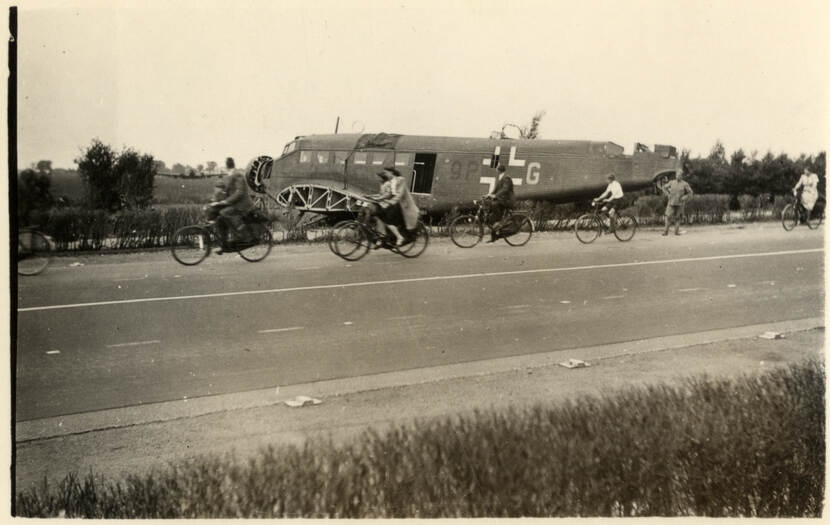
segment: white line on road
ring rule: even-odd
[[[399,316],[387,318],[387,320],[406,320],[425,317],[423,314],[414,314],[416,315],[411,315]]]
[[[500,309],[522,309],[531,307],[533,305],[526,304],[522,304],[520,305],[514,305],[510,306],[500,307]]]
[[[48,355],[51,355],[60,354],[60,351],[58,350],[49,350],[51,351],[46,351],[47,356]]]
[[[162,341],[158,340],[148,340],[146,341],[141,341],[121,343],[115,344],[107,345],[107,348],[125,347],[134,346],[148,345],[153,344],[158,344]]]
[[[316,285],[260,290],[252,290],[232,292],[222,292],[206,294],[128,299],[81,303],[18,308],[18,312],[25,312],[113,305],[186,300],[252,295],[270,294],[343,288],[375,286],[382,285],[488,277],[576,271],[668,264],[760,257],[816,253],[823,252],[824,248],[725,255],[617,263],[554,268],[549,268],[435,276],[409,278],[378,281],[369,281]]]
[[[258,333],[268,333],[285,332],[292,331],[301,330],[305,327],[285,327],[287,328],[283,328],[269,329],[259,330]]]
[[[679,289],[676,291],[681,292],[692,292],[696,291],[705,290],[705,288],[697,287],[693,287],[695,288],[689,288]]]
[[[613,299],[621,299],[625,298],[625,295],[615,295],[613,296],[607,296],[602,299],[604,299],[608,300]]]

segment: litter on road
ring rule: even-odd
[[[577,359],[572,358],[567,361],[558,363],[559,365],[570,369],[579,368],[583,368],[591,366],[590,363]]]
[[[768,331],[759,335],[760,338],[769,339],[783,339],[784,337],[785,336],[781,333],[772,331]]]
[[[301,395],[286,401],[285,402],[286,405],[292,408],[297,408],[312,405],[318,405],[322,403],[322,401],[318,399],[313,398],[306,396]]]

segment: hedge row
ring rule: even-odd
[[[23,516],[46,517],[60,515],[91,518],[374,517],[668,516],[818,516],[822,515],[825,459],[824,367],[817,359],[760,375],[732,380],[690,379],[679,387],[659,386],[633,389],[609,398],[584,397],[564,404],[503,411],[491,411],[400,426],[382,434],[369,430],[342,446],[327,440],[311,440],[300,446],[271,447],[244,461],[232,455],[204,457],[123,481],[108,481],[91,473],[85,480],[71,475],[56,486],[28,490],[16,495],[16,511]]]
[[[54,209],[47,212],[36,212],[33,221],[42,230],[54,238],[58,250],[89,250],[149,248],[167,246],[171,236],[179,227],[202,221],[201,205],[177,205],[144,210],[125,210],[112,215],[103,211],[74,207]],[[781,211],[792,198],[776,196],[771,202],[768,196],[754,197],[748,195],[739,197],[741,211],[738,218],[729,209],[729,195],[694,195],[686,205],[686,222],[693,224],[715,224],[739,220],[760,220],[778,217]],[[521,208],[528,211],[538,231],[572,229],[574,218],[591,210],[589,203],[574,203],[554,205],[543,203],[526,203]],[[666,197],[647,195],[632,200],[624,211],[636,216],[641,225],[661,223],[666,204]],[[289,227],[281,238],[285,240],[302,240],[311,237],[324,237],[319,225]],[[457,214],[451,213],[432,223],[433,233],[437,235],[446,234],[446,227]]]

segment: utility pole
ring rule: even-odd
[[[340,117],[338,115],[336,122],[336,124],[334,132],[336,134],[338,133]]]

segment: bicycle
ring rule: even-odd
[[[823,213],[817,212],[816,208],[809,212],[803,205],[801,201],[801,192],[799,191],[792,202],[786,205],[783,209],[781,215],[782,225],[786,232],[794,229],[796,225],[802,222],[806,224],[809,229],[816,229],[821,224],[823,217]]]
[[[17,245],[17,271],[18,275],[31,276],[39,274],[45,270],[51,259],[51,254],[53,250],[52,243],[48,236],[36,230],[32,227],[26,227],[18,230]]]
[[[489,230],[504,239],[506,243],[514,247],[526,245],[532,236],[534,230],[533,223],[526,214],[507,209],[496,227],[491,223],[490,206],[486,204],[487,198],[473,202],[477,207],[476,213],[464,214],[457,217],[450,223],[449,230],[452,243],[461,248],[471,248],[475,246],[482,240],[484,233],[484,225],[487,224]]]
[[[216,221],[225,219],[218,218],[202,224],[189,225],[181,228],[174,233],[171,248],[171,254],[177,262],[187,266],[197,265],[210,255],[213,248],[221,245],[221,238]],[[258,262],[264,259],[270,253],[272,246],[272,236],[267,224],[270,219],[254,208],[242,219],[245,226],[245,238],[241,240],[232,240],[222,247],[224,253],[235,252],[248,262]],[[227,228],[230,234],[235,235],[232,228]]]
[[[612,230],[610,226],[611,217],[601,209],[602,202],[595,202],[591,213],[581,215],[576,221],[574,225],[574,231],[576,236],[579,241],[585,244],[591,243],[604,233],[613,233],[616,238],[622,242],[627,242],[633,238],[637,229],[637,222],[635,218],[629,215],[620,213],[616,214],[615,226]]]
[[[421,220],[417,222],[416,227],[412,230],[403,229],[401,232],[405,240],[399,247],[395,243],[395,237],[388,232],[382,234],[375,226],[375,221],[370,209],[375,201],[368,199],[362,203],[363,208],[358,218],[339,222],[333,227],[331,236],[328,243],[330,250],[336,255],[348,261],[357,261],[366,255],[370,248],[384,248],[407,258],[414,258],[419,256],[425,251],[429,241],[429,231]]]

